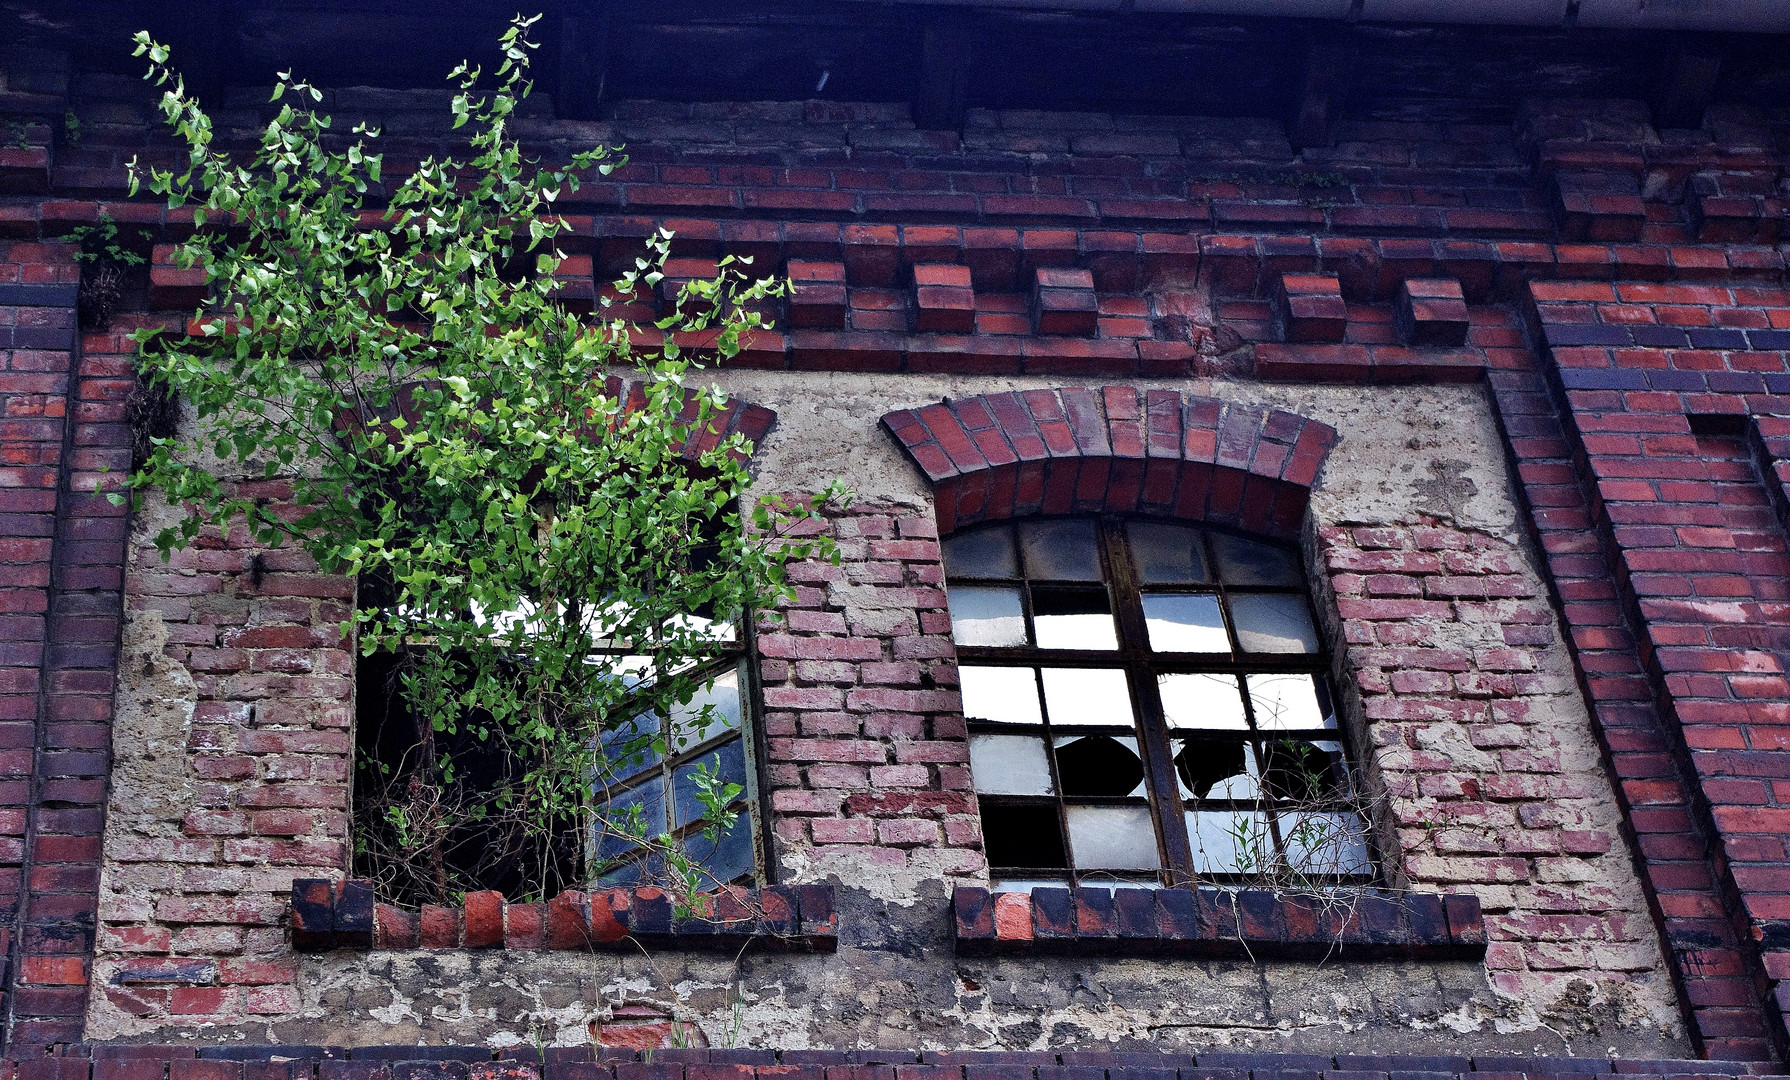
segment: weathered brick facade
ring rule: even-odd
[[[20,19],[0,98],[13,138],[0,157],[0,928],[8,1075],[25,1080],[533,1080],[716,1080],[760,1074],[855,1080],[1292,1080],[1295,1076],[1680,1074],[1692,1056],[1740,1062],[1713,1075],[1774,1072],[1790,1052],[1790,773],[1785,772],[1790,634],[1790,291],[1782,233],[1790,120],[1778,36],[1701,42],[1729,74],[1698,89],[1699,53],[1679,55],[1650,108],[1647,69],[1665,35],[1348,31],[1365,57],[1350,89],[1328,81],[1317,40],[1342,23],[1087,22],[1083,34],[1215,33],[1211,63],[1260,63],[1283,42],[1306,66],[1272,77],[1300,105],[1287,123],[1263,83],[1202,112],[1200,90],[1088,91],[1079,106],[1019,72],[1007,97],[939,103],[931,66],[958,32],[998,56],[1029,21],[962,23],[926,8],[918,109],[904,101],[796,99],[766,70],[731,95],[663,71],[666,100],[595,100],[589,84],[638,77],[591,46],[593,13],[554,9],[543,85],[516,124],[528,150],[550,157],[625,142],[630,163],[567,196],[566,303],[584,311],[656,228],[675,232],[667,287],[614,308],[647,323],[685,281],[732,254],[795,280],[796,293],[717,380],[735,401],[725,418],[754,439],[757,492],[801,495],[842,477],[859,499],[825,520],[842,561],[796,568],[796,598],[751,641],[771,909],[672,923],[651,894],[568,895],[544,907],[482,894],[415,914],[348,901],[357,657],[340,633],[357,586],[238,535],[211,537],[164,562],[149,539],[180,512],[153,499],[131,518],[101,493],[131,462],[134,328],[182,329],[205,283],[169,255],[191,219],[126,194],[124,162],[173,160],[111,10],[79,11]],[[1266,893],[1038,888],[992,895],[940,540],[981,522],[1086,514],[1145,515],[1276,537],[1301,549],[1346,739],[1372,790],[1377,881],[1390,895],[1344,918]],[[225,143],[242,142],[266,117],[261,58],[315,39],[328,111],[382,127],[389,171],[453,145],[445,91],[365,87],[342,34],[359,17],[411,87],[431,48],[360,12],[329,26],[275,3],[251,15],[209,9],[171,20]],[[74,229],[105,216],[150,235],[110,329],[78,333]],[[1521,98],[1473,62],[1526,64],[1594,72]],[[819,83],[866,78],[830,51]],[[632,931],[633,949],[583,950],[610,929]],[[872,33],[894,33],[868,5],[840,5]],[[791,39],[813,45],[822,33],[788,12]]]

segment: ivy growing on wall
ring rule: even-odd
[[[420,731],[402,774],[404,792],[355,825],[361,857],[388,897],[442,901],[474,883],[443,854],[451,837],[477,837],[486,862],[527,868],[525,894],[551,894],[602,869],[554,847],[586,826],[591,780],[619,758],[665,753],[665,726],[631,722],[688,705],[704,688],[695,665],[750,612],[774,607],[791,561],[832,554],[802,523],[842,491],[797,503],[748,498],[747,443],[736,434],[687,459],[683,448],[716,423],[723,396],[701,380],[703,363],[731,358],[787,282],[749,279],[746,267],[726,259],[717,279],[683,285],[674,312],[644,335],[604,305],[589,319],[567,312],[556,297],[557,240],[568,230],[554,200],[622,160],[600,147],[548,166],[525,157],[509,126],[529,87],[530,19],[518,18],[501,38],[495,82],[464,63],[452,73],[454,129],[465,134],[464,157],[429,157],[401,178],[385,174],[376,130],[357,124],[346,136],[321,111],[322,91],[284,73],[273,92],[278,112],[241,160],[214,145],[212,121],[170,65],[169,49],[139,33],[166,120],[186,150],[173,169],[132,166],[132,181],[191,211],[197,229],[175,252],[179,266],[205,268],[210,294],[188,333],[138,332],[142,376],[171,392],[189,412],[179,436],[158,439],[128,484],[140,498],[152,490],[186,509],[183,521],[154,537],[163,554],[220,538],[301,549],[323,572],[356,576],[362,585],[351,625],[362,655],[398,656],[394,687]],[[671,238],[661,233],[614,288],[621,297],[658,287]],[[666,848],[659,862],[675,887],[702,888],[701,871],[669,836],[640,838]],[[699,782],[709,831],[728,828],[733,786],[708,773]],[[464,758],[495,755],[505,763],[469,782]],[[639,388],[621,395],[615,375]]]

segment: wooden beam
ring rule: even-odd
[[[1334,37],[1312,41],[1308,46],[1287,125],[1288,137],[1295,151],[1308,147],[1330,145],[1332,126],[1345,101],[1354,81],[1358,50],[1352,31],[1339,27]]]
[[[968,20],[955,11],[931,14],[923,23],[920,72],[914,109],[915,122],[923,128],[947,130],[960,129],[963,125],[966,103],[968,76],[972,52]]]
[[[1653,97],[1653,115],[1656,128],[1699,128],[1705,112],[1713,100],[1722,65],[1720,57],[1679,52],[1667,65]]]

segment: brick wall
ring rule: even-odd
[[[1789,117],[1722,105],[1696,131],[1656,131],[1639,102],[1530,102],[1510,125],[1341,122],[1334,145],[1294,152],[1277,121],[972,111],[961,133],[920,130],[899,105],[615,102],[604,122],[559,122],[541,98],[518,123],[536,148],[626,140],[633,162],[569,202],[581,294],[634,254],[648,230],[671,227],[686,270],[727,253],[814,275],[783,329],[756,337],[741,366],[779,371],[1028,376],[1063,385],[1118,378],[1218,398],[1287,385],[1486,381],[1527,501],[1543,575],[1519,542],[1454,522],[1320,519],[1318,536],[1377,773],[1390,795],[1410,885],[1471,888],[1486,904],[1491,982],[1504,993],[1545,998],[1584,982],[1607,994],[1662,968],[1650,950],[1663,937],[1698,1050],[1759,1059],[1784,1049],[1776,982],[1786,974],[1780,753],[1785,549],[1773,502],[1788,317],[1779,192]],[[281,924],[289,879],[344,867],[351,657],[334,635],[352,592],[296,557],[217,537],[164,565],[141,542],[131,547],[122,661],[115,660],[123,515],[89,493],[102,467],[121,468],[129,329],[195,301],[193,280],[158,264],[115,333],[71,341],[73,263],[53,238],[105,212],[175,238],[181,226],[152,204],[123,202],[123,163],[136,153],[171,162],[143,86],[59,64],[30,85],[51,101],[0,156],[0,323],[11,336],[0,378],[0,575],[0,903],[9,904],[7,997],[17,1046],[76,1037],[91,963],[104,988],[91,1007],[109,1032],[269,1022],[296,1007],[299,973]],[[798,880],[845,873],[891,897],[915,880],[978,881],[983,873],[937,563],[934,508],[922,500],[870,503],[831,520],[845,563],[805,571],[787,621],[760,634],[768,773],[778,857]],[[337,90],[326,106],[385,127],[394,161],[445,147],[441,93]],[[252,130],[266,94],[234,89],[218,121],[226,142]],[[1458,296],[1467,336],[1420,327],[1413,301]],[[1573,675],[1591,708],[1621,827],[1571,702]],[[108,746],[117,745],[103,881],[95,881]],[[78,145],[40,121],[68,103],[86,118]],[[1549,602],[1564,618],[1574,671],[1555,641]],[[1623,873],[1629,842],[1638,856],[1645,902]],[[113,717],[111,672],[128,674]],[[170,520],[152,505],[140,529]]]

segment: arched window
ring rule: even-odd
[[[1338,884],[1369,879],[1372,866],[1303,570],[1296,552],[1287,546],[1226,531],[1140,517],[1027,518],[958,531],[943,543],[949,603],[987,854],[997,889],[1100,881],[1244,883],[1269,876]]]

